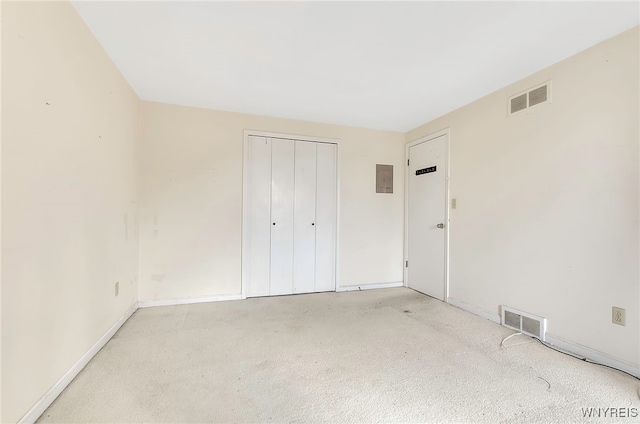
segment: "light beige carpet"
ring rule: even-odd
[[[554,351],[525,336],[511,337],[503,348],[500,343],[512,331],[406,288],[340,293],[325,293],[143,309],[139,309],[42,416],[38,422],[102,422],[117,423],[150,422],[486,422],[559,422],[639,422],[640,417],[603,418],[603,408],[619,408],[632,416],[634,409],[640,414],[639,381],[621,372],[590,364]],[[586,408],[600,408],[601,418],[583,416]]]

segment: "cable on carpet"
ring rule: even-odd
[[[551,388],[551,384],[548,382],[550,381],[548,381],[542,377],[538,376],[538,378],[544,381],[548,384],[548,390],[552,389]]]
[[[518,332],[513,334],[512,334],[503,339],[501,343],[501,346],[505,348],[509,348],[504,343],[509,339],[515,336],[522,335],[524,334],[520,332]]]
[[[597,365],[621,372],[630,376],[640,381],[640,378],[626,371],[604,364],[591,360],[585,357],[562,350],[555,347],[535,337],[531,337],[547,348],[571,357],[591,364]],[[518,332],[508,336],[501,341],[501,347],[508,348],[504,343],[509,339],[515,336],[522,335],[524,334],[520,332]],[[640,398],[640,391],[639,396]]]
[[[581,356],[564,351],[553,346],[539,339],[534,337],[534,339],[541,343],[544,346],[550,349],[566,355],[583,361],[588,363],[605,367],[624,373],[636,379],[636,380],[640,380],[640,378],[630,373],[608,365],[597,362]],[[513,335],[521,334],[523,333],[516,333]],[[511,337],[510,335],[507,339]]]

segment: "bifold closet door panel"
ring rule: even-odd
[[[289,294],[293,293],[294,221],[293,217],[294,209],[294,142],[290,140],[278,139],[273,138],[271,142],[272,147],[271,152],[271,251],[270,288],[270,295]]]
[[[295,164],[294,227],[294,293],[315,292],[315,259],[316,253],[315,238],[316,190],[316,143],[295,141]]]
[[[337,230],[337,144],[317,143],[317,173],[316,196],[316,241],[315,291],[332,291],[336,289],[336,252]]]
[[[247,229],[248,241],[246,293],[248,297],[269,295],[271,228],[270,214],[271,208],[271,140],[264,137],[249,136],[248,148],[247,201]]]

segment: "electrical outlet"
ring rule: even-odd
[[[625,327],[626,323],[625,309],[617,307],[613,307],[612,310],[612,323],[620,325]]]
[[[115,296],[117,297],[119,294],[119,282],[116,282],[115,285]]]

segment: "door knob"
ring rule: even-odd
[[[273,225],[275,226],[276,224],[274,221]]]
[[[444,224],[442,223],[438,224],[437,223],[437,228],[442,229],[444,228]]]
[[[313,226],[316,224],[314,223],[310,224]]]

